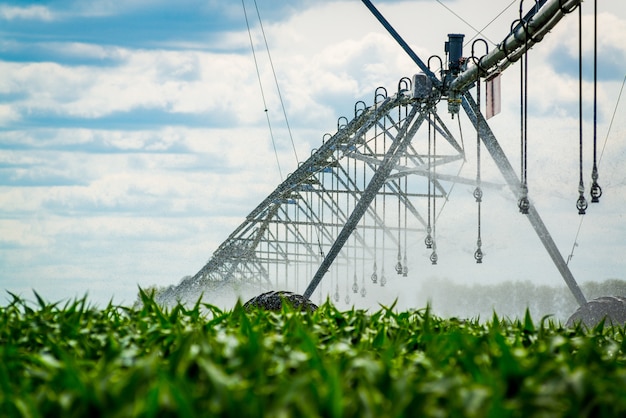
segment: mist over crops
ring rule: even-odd
[[[413,291],[402,294],[389,293],[372,297],[368,305],[364,307],[359,295],[354,295],[348,304],[343,298],[338,301],[333,300],[330,293],[320,301],[328,299],[340,309],[349,309],[355,307],[377,310],[381,304],[394,304],[400,309],[419,309],[429,306],[433,313],[445,318],[455,317],[483,321],[490,319],[494,313],[502,317],[514,319],[523,318],[527,310],[535,319],[547,316],[556,321],[565,322],[579,306],[566,285],[555,286],[541,285],[528,281],[505,281],[494,284],[470,283],[464,284],[445,279],[432,279],[423,283]],[[191,294],[179,295],[173,293],[167,298],[161,300],[163,304],[173,306],[179,301],[192,306],[200,299],[204,302],[226,309],[232,308],[238,300],[243,302],[261,293],[263,289],[253,286],[219,284],[219,286],[202,288]],[[626,280],[610,279],[600,282],[585,282],[580,285],[581,289],[588,300],[604,296],[626,296]],[[157,299],[168,290],[175,291],[175,286],[163,287],[154,286],[146,289],[147,292],[154,291]],[[319,297],[315,302],[320,303]]]

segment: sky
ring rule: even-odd
[[[320,145],[325,132],[335,132],[337,117],[351,114],[358,100],[371,104],[376,86],[395,88],[399,79],[419,71],[360,1],[302,0],[288,1],[256,0],[271,58],[267,55],[254,1],[244,0],[250,27],[249,36],[242,2],[184,0],[0,1],[0,288],[30,298],[34,290],[51,302],[86,295],[92,303],[133,303],[139,286],[168,286],[200,270],[215,249],[297,165],[293,147],[301,158]],[[578,183],[578,12],[570,14],[529,52],[529,194],[565,258],[574,250],[569,266],[578,282],[626,278],[626,99],[617,102],[626,72],[626,10],[615,2],[599,2],[597,132],[600,178],[604,193],[600,203],[592,205],[582,221],[575,208]],[[486,194],[483,207],[484,264],[476,266],[471,258],[476,222],[470,189],[459,187],[449,200],[440,220],[440,263],[436,266],[415,263],[413,282],[390,284],[380,299],[396,297],[428,280],[476,281],[527,280],[557,286],[563,281],[507,189]],[[491,49],[504,38],[519,13],[518,3],[492,0],[379,1],[374,3],[422,59],[442,52],[448,33],[464,33],[468,42],[479,30]],[[519,63],[502,74],[502,112],[488,122],[515,167],[519,160]],[[583,5],[585,183],[590,186],[593,97],[592,93],[593,1]],[[494,165],[485,162],[483,178],[504,184]],[[273,64],[293,139],[292,146],[272,71]],[[262,96],[249,38],[253,39],[263,91]],[[472,156],[469,150],[465,176],[472,176]],[[472,139],[472,128],[463,120],[466,137]],[[274,142],[269,132],[265,108],[272,124]]]

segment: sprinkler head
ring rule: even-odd
[[[578,212],[579,215],[583,215],[586,214],[586,210],[588,206],[588,204],[584,196],[581,194],[577,200],[576,205]]]

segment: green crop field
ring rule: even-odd
[[[494,316],[489,322],[433,317],[428,309],[398,312],[392,306],[370,311],[356,310],[340,311],[327,302],[312,314],[284,308],[282,312],[246,311],[239,305],[226,312],[209,305],[163,309],[142,293],[143,303],[135,307],[92,308],[85,299],[58,304],[49,303],[38,297],[32,304],[14,295],[0,311],[0,417],[156,417],[179,416],[352,417],[435,416],[439,417],[626,416],[626,344],[622,327],[567,328],[546,318],[509,321]]]

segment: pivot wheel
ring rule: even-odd
[[[626,323],[626,297],[618,296],[601,297],[591,300],[576,310],[570,317],[566,323],[567,326],[571,326],[576,323],[580,322],[589,327],[594,327],[604,319],[606,325],[622,325]]]
[[[272,311],[281,311],[284,303],[286,303],[299,310],[312,312],[318,309],[317,306],[301,295],[286,291],[270,291],[254,297],[245,303],[243,307],[247,312],[255,308]]]

